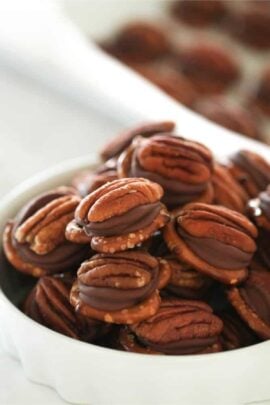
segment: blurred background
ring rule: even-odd
[[[0,102],[1,108],[0,135],[2,142],[0,153],[1,174],[0,179],[0,195],[5,194],[17,183],[40,170],[65,159],[96,152],[105,139],[129,124],[133,119],[116,111],[112,112],[94,98],[84,84],[85,76],[91,76],[96,67],[82,73],[73,67],[85,64],[81,53],[81,61],[76,54],[76,46],[96,43],[100,48],[156,85],[181,104],[234,131],[268,144],[270,137],[270,0],[245,1],[205,0],[181,0],[177,1],[161,0],[88,0],[36,1],[26,0],[1,1],[0,3]]]

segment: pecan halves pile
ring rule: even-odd
[[[248,213],[251,218],[255,222],[259,229],[266,230],[264,231],[270,232],[270,187],[268,186],[266,190],[260,193],[257,198],[253,199],[251,199],[248,203]]]
[[[246,217],[241,214],[224,207],[198,203],[195,203],[186,205],[175,219],[167,225],[164,231],[164,238],[170,250],[182,261],[189,264],[199,271],[225,284],[236,284],[244,280],[247,276],[248,272],[247,268],[250,263],[256,248],[255,239],[257,235],[257,229]]]
[[[92,319],[77,315],[69,301],[70,290],[72,283],[72,279],[67,275],[56,275],[54,276],[45,276],[39,279],[36,285],[27,298],[24,304],[24,312],[37,322],[67,336],[91,342],[102,336],[109,331],[109,326],[101,322]]]
[[[159,288],[161,268],[167,264],[162,263],[144,251],[128,251],[128,252],[109,254],[99,254],[94,256],[89,260],[83,263],[78,271],[77,280],[72,287],[70,300],[77,312],[85,316],[110,323],[123,324],[131,324],[148,318],[158,310],[160,303],[159,294],[157,288]]]
[[[156,231],[164,226],[169,221],[169,215],[166,208],[160,201],[163,194],[162,188],[157,184],[145,179],[136,178],[132,179],[120,179],[106,184],[83,199],[80,203],[75,212],[75,222],[91,240],[91,246],[93,250],[105,253],[112,253],[133,248],[151,237]]]
[[[254,152],[245,150],[241,150],[235,154],[231,158],[231,162],[230,171],[232,175],[239,183],[243,187],[247,193],[251,198],[257,197],[260,191],[264,191],[270,182],[270,164],[260,155]]]
[[[156,352],[167,354],[197,354],[217,352],[221,350],[221,345],[219,341],[219,337],[223,327],[222,321],[218,317],[214,315],[210,306],[203,302],[190,300],[170,299],[163,299],[159,309],[156,314],[146,320],[136,324],[130,325],[130,329],[133,333],[138,343],[143,347],[147,347]],[[129,350],[133,350],[130,346]]]
[[[242,319],[243,319],[256,334],[263,339],[270,339],[270,273],[261,271],[262,272],[252,271],[251,272],[246,282],[238,287],[232,287],[228,292],[228,296],[229,300]]]
[[[121,133],[117,136],[113,137],[111,141],[107,142],[100,152],[101,160],[107,161],[108,159],[115,158],[121,154],[132,142],[135,137],[140,136],[147,138],[157,134],[164,133],[172,132],[175,126],[174,122],[168,121],[157,122],[145,123]]]
[[[83,246],[76,245],[68,241],[65,237],[65,230],[66,226],[74,216],[74,212],[81,199],[70,188],[60,188],[41,195],[33,199],[21,209],[14,220],[8,222],[4,231],[3,244],[5,253],[8,260],[16,269],[37,277],[47,274],[64,271],[78,265],[83,260],[90,249]]]
[[[213,197],[213,191],[211,183],[211,177],[213,166],[212,154],[208,148],[196,142],[191,141],[169,134],[156,135],[148,139],[137,137],[129,148],[119,157],[118,166],[118,173],[119,177],[143,177],[156,182],[162,186],[164,190],[163,202],[171,209],[176,208],[192,201],[211,202]]]

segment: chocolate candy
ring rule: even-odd
[[[211,202],[213,197],[213,190],[210,182],[213,164],[211,151],[199,143],[191,141],[175,136],[165,134],[163,135],[155,135],[149,139],[145,139],[141,137],[136,138],[131,146],[119,157],[118,166],[118,173],[119,177],[135,177],[140,176],[156,182],[162,186],[165,193],[162,201],[171,209],[177,208],[190,201],[198,201]]]
[[[199,271],[217,280],[226,284],[236,284],[244,280],[247,276],[248,272],[247,268],[250,263],[256,248],[255,239],[257,235],[257,231],[255,227],[246,217],[241,214],[223,207],[199,203],[193,203],[186,206],[180,211],[178,216],[165,227],[164,233],[164,237],[168,247],[180,260],[192,266]]]

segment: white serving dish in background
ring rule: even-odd
[[[77,404],[104,405],[218,405],[232,405],[249,404],[256,401],[264,401],[270,398],[270,387],[268,378],[270,369],[270,342],[265,342],[243,349],[222,353],[191,356],[155,356],[129,353],[103,348],[71,339],[40,325],[27,317],[9,301],[4,291],[0,289],[0,335],[5,350],[21,361],[26,376],[32,381],[53,387],[64,400]],[[1,234],[7,218],[12,218],[19,208],[30,198],[40,192],[64,183],[68,183],[74,173],[91,165],[92,158],[85,157],[69,161],[36,176],[18,187],[0,203],[0,230]],[[2,285],[6,284],[6,277],[1,269]],[[247,139],[246,147],[254,146]]]

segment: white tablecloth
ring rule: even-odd
[[[0,69],[0,139],[1,143],[0,150],[0,198],[16,184],[39,171],[48,167],[62,160],[96,151],[106,137],[116,132],[120,128],[119,124],[98,116],[83,107],[68,100],[10,72]],[[3,353],[0,343],[0,405],[27,405],[35,404],[44,405],[54,405],[64,403],[54,391],[48,388],[29,382],[25,377],[20,363]]]

